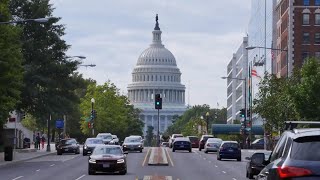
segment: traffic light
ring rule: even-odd
[[[247,112],[247,117],[250,117],[251,113],[250,109],[248,109]]]
[[[88,127],[90,130],[91,126],[91,122],[88,122]]]
[[[240,117],[243,118],[244,118],[246,114],[245,113],[245,109],[240,109]]]
[[[155,109],[162,109],[162,97],[161,99],[160,94],[155,94]]]
[[[97,118],[97,114],[96,110],[92,110],[91,113],[91,120],[96,119]]]

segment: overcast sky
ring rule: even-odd
[[[152,39],[152,33],[155,23],[155,14],[159,14],[159,22],[162,33],[162,39],[164,46],[172,52],[182,73],[182,83],[186,85],[186,94],[190,93],[190,105],[203,104],[208,104],[213,108],[217,107],[217,103],[226,108],[226,80],[219,78],[226,75],[226,66],[241,43],[242,37],[246,35],[250,14],[250,0],[151,0],[50,0],[55,8],[54,16],[62,17],[61,23],[66,25],[66,34],[63,38],[73,47],[67,52],[69,56],[82,55],[87,57],[82,64],[96,64],[97,66],[93,68],[80,67],[79,71],[87,78],[95,79],[100,85],[110,79],[123,93],[127,93],[127,86],[131,81],[131,73],[141,52],[150,46]],[[188,96],[185,101],[188,102]]]

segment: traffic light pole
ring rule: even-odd
[[[245,78],[244,81],[245,86],[245,90],[243,91],[245,91],[244,95],[245,103],[244,101],[245,105],[244,111],[245,109],[244,123],[245,127],[243,133],[244,134],[243,139],[243,145],[246,144],[246,126],[247,120],[246,122],[247,118],[247,78]],[[248,144],[247,146],[249,146]]]
[[[92,114],[92,123],[91,121],[92,133],[93,138],[94,136],[94,115]],[[91,109],[91,114],[92,112],[93,113],[94,108],[94,104],[92,101],[91,106],[92,104]]]
[[[160,127],[160,118],[159,113],[160,109],[158,109],[158,120],[157,124],[158,122],[157,136],[157,147],[160,147],[160,129],[159,131]]]

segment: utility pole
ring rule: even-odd
[[[64,122],[63,133],[65,139],[66,137],[66,128],[67,120],[66,115],[63,115]]]
[[[51,152],[50,143],[50,127],[51,117],[51,113],[50,116],[47,122],[48,122],[48,126],[46,127],[48,127],[47,142],[47,149],[46,150],[47,152]]]
[[[91,122],[92,120],[91,125],[92,131],[92,135],[94,138],[94,132],[95,134],[94,129],[94,106],[95,100],[93,97],[91,100]]]
[[[157,136],[157,147],[160,147],[160,117],[159,113],[161,108],[162,110],[162,99],[160,94],[155,94],[155,109],[159,110],[158,111],[158,120],[157,125],[158,123]]]

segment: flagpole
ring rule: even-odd
[[[253,117],[252,118],[253,112],[252,114],[253,110],[252,112],[253,97],[252,99],[253,95],[253,88],[252,83],[253,85],[252,80],[253,82],[252,74],[253,64],[252,60],[250,64],[251,68],[250,77],[251,78],[250,83],[250,95],[249,93],[250,102],[249,106],[251,107],[249,107],[250,111],[250,115],[249,119],[250,127],[251,128],[250,131],[250,142],[251,140],[250,145],[252,141],[252,130],[253,126],[252,128],[253,121],[252,123]]]

